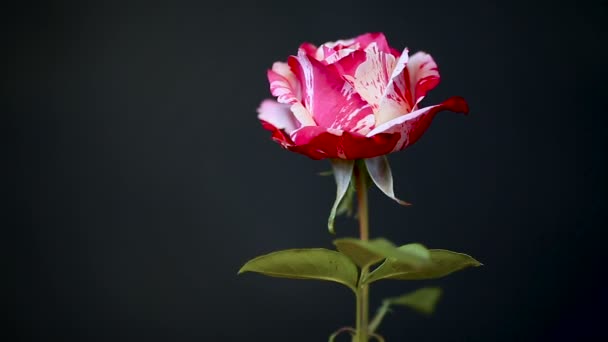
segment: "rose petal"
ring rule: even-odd
[[[366,101],[371,105],[375,113],[378,110],[381,98],[384,93],[389,80],[396,63],[395,58],[393,55],[380,51],[376,43],[371,43],[365,50],[366,55],[364,61],[357,66],[355,73],[353,83],[356,92]]]
[[[318,61],[308,57],[304,50],[300,50],[298,56],[290,58],[289,63],[300,81],[303,92],[303,101],[305,106],[311,113],[317,125],[326,128],[356,132],[362,134],[369,132],[376,122],[370,115],[373,111],[364,100],[356,93],[351,85],[341,78],[334,68],[325,66]]]
[[[372,180],[381,191],[390,198],[396,201],[402,205],[410,205],[410,203],[401,200],[397,198],[394,193],[392,173],[386,156],[379,156],[377,157],[365,159],[365,163],[369,174]]]
[[[300,45],[299,48],[300,49],[304,50],[308,55],[318,60],[317,55],[318,47],[313,44],[309,42],[305,42]]]
[[[356,51],[342,58],[333,64],[332,63],[332,67],[336,69],[336,72],[352,85],[354,85],[354,81],[355,73],[357,69],[361,63],[365,62],[366,58],[366,54],[364,50],[356,50]]]
[[[293,142],[294,146],[289,148],[290,150],[304,154],[313,159],[335,158],[346,159],[358,159],[369,158],[390,153],[400,139],[400,134],[377,134],[372,137],[368,137],[359,134],[336,130],[330,130],[317,126],[311,126],[307,127],[303,127],[293,132],[290,137]]]
[[[301,126],[290,109],[290,106],[286,104],[282,104],[270,99],[268,99],[263,101],[257,111],[258,113],[258,119],[269,123],[275,127],[284,130],[288,134]]]
[[[296,102],[301,98],[299,86],[299,83],[287,63],[279,62],[275,62],[273,65],[272,70],[268,70],[267,76],[270,84],[270,90],[273,95],[277,97],[280,103],[292,104]]]
[[[387,53],[391,53],[391,49],[388,43],[384,34],[380,32],[376,32],[374,33],[366,33],[354,38],[354,41],[360,44],[360,49],[363,50],[367,48],[370,44],[375,43],[380,51]]]
[[[272,137],[271,135],[272,140],[278,143],[284,148],[289,149],[294,146],[294,144],[290,137],[286,134],[284,130],[276,128],[275,126],[270,123],[260,119],[260,121],[264,129],[268,130],[272,132]]]
[[[401,138],[395,146],[393,151],[401,150],[413,144],[419,139],[429,126],[436,113],[443,110],[448,110],[460,113],[468,113],[468,106],[465,100],[461,97],[453,97],[440,104],[423,108],[396,118],[383,124],[378,126],[367,134],[368,137],[372,137],[378,134],[393,134],[400,133]]]
[[[408,49],[406,48],[402,53],[397,62],[391,74],[390,79],[382,96],[379,103],[379,107],[376,113],[376,124],[379,125],[395,118],[399,116],[412,111],[414,107],[414,103],[412,99],[412,95],[410,91],[408,71],[406,67],[408,64]]]
[[[389,54],[392,52],[383,33],[366,33],[352,39],[326,43],[321,46],[320,50],[322,51],[321,55],[323,55],[322,60],[326,65],[335,63],[357,51],[364,50],[371,44],[375,43],[380,51]]]
[[[292,110],[296,118],[302,126],[312,126],[316,125],[309,111],[300,104],[301,94],[301,87],[299,82],[287,63],[279,62],[275,62],[273,65],[273,69],[268,71],[267,75],[270,83],[270,89],[272,94],[277,97],[277,102],[292,105]]]
[[[422,52],[418,52],[410,57],[407,67],[409,74],[410,88],[414,95],[413,98],[416,105],[426,96],[427,92],[436,87],[440,81],[440,77],[437,65],[433,59],[429,54]]]
[[[354,160],[331,159],[331,162],[336,183],[337,186],[336,197],[329,216],[328,223],[328,228],[330,233],[334,234],[334,222],[336,214],[337,209],[342,199],[347,191],[352,177],[354,165]]]
[[[353,53],[358,50],[354,48],[345,48],[334,52],[328,55],[325,58],[322,62],[323,64],[328,65],[333,64],[345,57]]]

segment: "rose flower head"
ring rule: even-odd
[[[275,62],[268,74],[271,92],[278,100],[264,100],[258,110],[258,116],[264,127],[272,132],[272,138],[286,149],[306,155],[314,159],[335,158],[351,160],[375,157],[401,150],[415,143],[429,126],[436,113],[443,110],[467,113],[469,108],[462,97],[453,97],[440,104],[419,108],[421,102],[429,91],[436,87],[440,79],[437,65],[429,54],[420,51],[409,57],[407,48],[400,52],[390,47],[383,33],[367,33],[352,39],[329,42],[318,47],[306,42],[300,46],[297,56],[290,56],[286,62]]]

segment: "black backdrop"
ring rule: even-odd
[[[426,319],[402,308],[389,315],[381,329],[388,341],[502,341],[576,340],[603,335],[607,297],[601,278],[605,268],[602,248],[606,218],[605,78],[607,1],[545,3],[472,1],[226,2],[181,1],[162,4],[147,2],[52,2],[5,9],[5,63],[7,133],[15,142],[8,155],[15,157],[16,174],[7,181],[16,188],[5,229],[11,233],[4,249],[15,264],[14,310],[8,309],[19,341],[323,341],[337,327],[354,324],[354,300],[348,290],[332,283],[273,279],[251,274],[236,277],[237,270],[249,258],[278,249],[300,247],[332,247],[325,223],[335,190],[332,178],[315,175],[329,168],[327,161],[315,161],[280,149],[257,122],[255,110],[261,100],[270,96],[264,71],[276,60],[284,60],[303,40],[319,43],[371,31],[384,31],[393,47],[432,52],[442,72],[442,83],[424,102],[430,105],[453,95],[465,96],[472,110],[468,117],[442,112],[422,139],[410,149],[390,156],[398,194],[415,206],[402,208],[373,190],[371,197],[372,236],[385,236],[402,243],[413,242],[470,253],[486,265],[441,280],[416,283],[386,282],[372,288],[372,308],[382,299],[427,284],[439,284],[446,290],[435,316]],[[338,219],[338,236],[356,235],[356,221]]]

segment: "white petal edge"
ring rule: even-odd
[[[432,56],[426,52],[420,51],[412,55],[407,66],[410,78],[409,84],[416,106],[426,97],[415,93],[417,82],[424,78],[434,76],[439,80],[440,76],[437,65]]]
[[[405,93],[405,89],[409,86],[403,78],[397,78],[401,75],[408,65],[409,57],[409,50],[405,48],[396,63],[396,65],[392,72],[385,89],[379,102],[379,106],[376,115],[376,123],[381,124],[389,121],[399,116],[403,113],[411,112],[412,110],[406,99],[390,97],[388,95],[394,95],[393,91],[393,87],[398,87],[402,93]]]
[[[419,109],[415,111],[398,117],[382,124],[376,127],[365,136],[370,137],[382,133],[392,133],[396,132],[395,127],[417,117],[426,114],[430,110],[435,107],[442,105],[440,104]]]
[[[353,160],[336,159],[332,159],[331,162],[334,176],[336,181],[337,189],[336,194],[336,198],[332,208],[330,214],[328,221],[328,228],[331,234],[335,234],[334,226],[334,222],[338,206],[348,189],[350,182],[352,178],[355,161]]]
[[[298,128],[297,121],[288,104],[283,104],[270,99],[265,99],[260,105],[257,110],[258,114],[258,119],[265,121],[271,124],[278,129],[286,130],[284,131],[289,134]]]
[[[394,193],[393,184],[393,180],[391,170],[386,156],[381,156],[377,157],[365,159],[366,168],[372,180],[381,191],[390,198],[402,205],[412,205],[409,203],[404,201],[397,198]]]
[[[297,102],[292,105],[290,109],[295,117],[300,123],[302,127],[309,126],[318,126],[312,117],[311,113],[299,102]]]
[[[357,93],[367,102],[371,105],[375,113],[377,112],[381,99],[385,92],[387,85],[395,67],[396,61],[393,55],[381,52],[378,47],[377,43],[373,42],[364,50],[366,54],[365,59],[355,70],[354,81],[354,87]]]

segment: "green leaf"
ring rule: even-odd
[[[410,293],[397,297],[384,300],[392,305],[399,305],[406,306],[424,314],[432,314],[439,299],[441,297],[442,291],[439,287],[425,287],[427,288],[422,288]]]
[[[407,306],[419,312],[426,314],[430,314],[433,312],[442,292],[440,288],[436,287],[426,287],[428,288],[423,288],[399,297],[385,299],[382,304],[369,324],[369,332],[373,333],[377,330],[387,313],[391,312],[391,306],[396,305],[400,305]]]
[[[388,259],[365,278],[363,283],[370,283],[382,279],[416,280],[440,278],[452,273],[468,267],[477,267],[483,265],[470,256],[465,254],[439,249],[429,249],[431,262],[416,268],[409,264],[395,259]],[[410,245],[406,245],[399,248],[403,250],[407,250],[411,249]]]
[[[321,248],[313,249],[292,249],[279,251],[257,257],[249,261],[239,270],[238,274],[245,272],[255,272],[274,277],[297,279],[312,279],[332,281],[345,285],[355,291],[358,275],[358,270],[356,266],[349,258],[338,252]]]
[[[425,264],[430,261],[430,256],[427,249],[423,246],[419,244],[412,244],[407,248],[399,249],[391,242],[383,238],[379,238],[367,241],[354,238],[343,238],[334,240],[334,244],[340,252],[348,256],[360,267],[367,267],[388,258],[394,259],[415,269]]]

